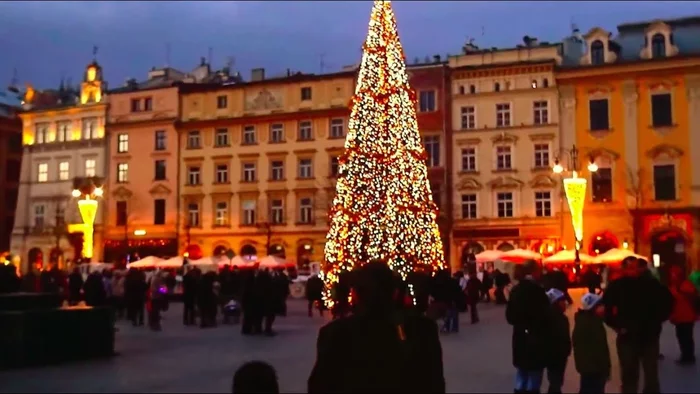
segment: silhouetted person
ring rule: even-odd
[[[39,276],[37,274],[35,269],[31,267],[30,271],[21,278],[21,291],[29,293],[36,293],[41,291],[39,280]]]
[[[18,291],[21,283],[16,271],[16,267],[12,264],[0,264],[0,293],[12,293]]]
[[[103,282],[102,274],[97,271],[94,271],[88,275],[83,286],[85,303],[90,306],[104,306],[107,302],[107,296]]]
[[[199,276],[197,268],[186,268],[187,272],[183,277],[183,325],[196,325],[196,312],[195,310],[197,291]]]
[[[317,304],[319,310],[319,314],[323,316],[322,294],[324,286],[324,284],[322,280],[317,274],[313,274],[308,280],[306,285],[305,294],[307,301],[308,316],[312,318],[313,312],[313,307]]]
[[[243,313],[242,330],[242,334],[247,335],[254,335],[262,332],[261,322],[263,317],[263,299],[258,284],[258,278],[261,273],[257,268],[246,272],[243,279],[242,301],[241,299]]]
[[[355,311],[353,315],[336,319],[319,330],[316,361],[308,381],[308,393],[445,393],[441,347],[436,323],[425,317],[402,313],[395,308],[393,283],[394,279],[392,271],[382,262],[371,262],[356,270],[352,280],[354,296]]]
[[[146,294],[148,287],[143,273],[133,268],[128,270],[125,279],[125,301],[127,309],[127,318],[132,321],[133,326],[140,326],[144,325]]]
[[[73,271],[68,278],[68,290],[69,304],[73,305],[77,304],[81,299],[81,292],[83,288],[84,281],[79,269],[77,267],[73,269]]]
[[[253,394],[274,394],[279,393],[279,388],[276,370],[270,364],[260,361],[252,361],[244,364],[235,372],[232,387],[232,393]]]

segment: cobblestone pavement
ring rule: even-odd
[[[304,312],[305,304],[299,301],[289,301],[290,314],[275,325],[279,335],[273,338],[255,337],[242,337],[238,331],[241,326],[221,326],[211,329],[184,327],[181,323],[181,306],[177,304],[165,315],[164,331],[156,333],[119,322],[116,347],[120,355],[111,359],[49,367],[0,372],[0,392],[42,392],[46,393],[69,392],[101,393],[116,392],[230,392],[232,372],[243,362],[255,359],[267,360],[277,368],[282,392],[305,392],[307,379],[315,358],[315,342],[317,330],[326,321],[320,317],[308,318]],[[510,349],[510,327],[504,322],[502,306],[484,305],[481,309],[481,322],[476,325],[469,325],[465,314],[460,317],[462,321],[461,333],[442,336],[445,370],[448,392],[512,392],[513,376]],[[678,353],[672,326],[665,326],[661,346],[667,360],[659,362],[663,392],[692,393],[700,392],[699,367],[678,367],[673,362]],[[566,377],[564,392],[578,392],[578,378],[571,360]],[[614,393],[619,391],[619,373],[615,365],[607,390]],[[614,353],[613,336],[610,332],[611,349]],[[700,329],[696,327],[696,338],[700,338]],[[571,294],[576,300],[581,294]]]

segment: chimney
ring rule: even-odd
[[[434,55],[433,57],[433,61],[436,63],[440,63],[441,61],[441,56],[439,55]]]
[[[261,81],[265,79],[265,69],[263,68],[256,68],[251,70],[251,82]]]
[[[533,47],[538,45],[538,39],[535,37],[531,37],[527,35],[523,37],[523,43],[528,47]]]
[[[291,69],[287,68],[286,72],[286,76],[289,77],[292,75]]]
[[[136,79],[132,78],[127,78],[127,79],[125,82],[125,87],[128,87],[132,88],[136,87],[137,83]]]
[[[200,60],[200,66],[205,66],[206,64],[206,59],[205,57],[201,57]]]

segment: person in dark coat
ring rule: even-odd
[[[0,294],[4,294],[17,292],[20,288],[21,283],[20,279],[17,274],[16,267],[14,264],[0,264]]]
[[[558,290],[564,293],[566,300],[568,304],[572,304],[573,301],[568,292],[569,284],[569,280],[567,277],[566,273],[555,267],[553,270],[546,273],[543,278],[543,282],[545,290],[547,291],[553,288]]]
[[[148,286],[146,282],[145,274],[133,268],[128,270],[125,278],[124,289],[124,295],[127,308],[127,318],[132,321],[133,326],[143,326],[144,324],[146,298]]]
[[[660,393],[660,387],[658,367],[659,351],[659,340],[663,322],[669,319],[673,305],[673,298],[669,290],[651,275],[641,275],[646,266],[646,261],[639,262],[635,257],[629,257],[622,261],[623,275],[609,284],[604,293],[602,302],[605,306],[605,322],[617,332],[616,343],[620,367],[622,386],[621,391],[625,393],[637,393],[639,385],[640,365],[643,371],[644,379],[643,393]]]
[[[322,327],[318,334],[316,361],[308,380],[308,393],[445,393],[445,383],[443,371],[442,352],[436,323],[426,317],[402,313],[395,308],[392,271],[382,262],[377,261],[368,263],[357,270],[352,282],[354,294],[355,314],[337,319]]]
[[[49,269],[44,269],[46,270],[42,270],[39,276],[40,280],[41,290],[44,293],[58,293],[58,284],[56,281],[55,272]]]
[[[479,322],[479,318],[477,306],[480,300],[483,293],[483,285],[478,278],[475,270],[469,271],[469,278],[466,285],[466,293],[469,311],[472,325]],[[486,278],[486,272],[483,277]]]
[[[538,267],[536,261],[527,261],[521,267],[522,277],[511,291],[506,310],[506,320],[513,328],[512,342],[513,364],[516,369],[515,393],[539,393],[542,382],[543,373],[547,363],[549,337],[551,333],[551,313],[549,300],[544,288],[535,281],[538,275]]]
[[[256,269],[245,272],[243,278],[242,303],[243,319],[241,327],[243,335],[253,335],[261,333],[261,323],[263,316],[263,302],[261,294],[258,289],[258,279],[260,275],[260,269]]]
[[[29,293],[36,293],[41,291],[40,283],[39,282],[39,278],[33,266],[28,273],[24,275],[21,279],[21,291]]]
[[[81,292],[83,288],[84,281],[79,269],[77,266],[69,276],[68,281],[68,300],[70,305],[76,305],[81,299]]]
[[[561,394],[566,369],[568,361],[572,348],[569,320],[565,314],[567,306],[565,294],[557,289],[551,289],[546,293],[552,306],[551,313],[552,333],[549,346],[550,354],[546,366],[549,385],[548,394]]]
[[[483,278],[481,281],[481,288],[480,290],[482,295],[481,299],[483,299],[486,303],[491,301],[490,291],[494,284],[493,274],[486,269],[483,269]]]
[[[430,273],[422,265],[419,270],[409,273],[407,279],[408,283],[412,285],[415,302],[415,309],[418,314],[425,314],[428,309],[431,287],[432,278]]]
[[[493,273],[493,277],[494,281],[495,289],[494,295],[496,304],[506,304],[507,300],[505,296],[505,290],[506,286],[510,283],[510,278],[504,273],[497,269],[495,269]]]
[[[95,307],[96,306],[104,306],[107,302],[107,296],[103,282],[102,274],[97,271],[94,271],[88,275],[83,286],[85,301],[86,305]]]
[[[275,334],[272,327],[276,318],[279,301],[279,295],[276,293],[274,280],[269,270],[265,269],[259,273],[256,284],[256,291],[261,302],[261,313],[258,317],[262,317],[263,329],[263,333],[268,336],[272,336]],[[257,323],[260,324],[260,318]]]
[[[274,270],[272,277],[274,298],[274,312],[280,316],[287,316],[287,300],[290,294],[290,282],[289,278],[282,269]]]
[[[582,279],[585,285],[588,289],[588,293],[596,294],[598,290],[602,290],[602,276],[591,267],[589,267],[583,275]]]
[[[197,300],[198,282],[200,278],[201,271],[195,267],[186,267],[187,271],[183,277],[183,320],[183,324],[187,326],[194,325],[196,324],[196,310],[195,308]]]
[[[308,316],[310,317],[314,316],[312,312],[315,305],[318,304],[318,307],[320,316],[323,316],[324,309],[322,303],[322,293],[324,288],[324,284],[322,279],[316,274],[313,274],[308,280],[306,284],[305,294],[307,301]]]
[[[214,291],[214,282],[217,280],[215,272],[207,272],[201,276],[201,279],[198,283],[197,300],[197,304],[200,314],[200,328],[207,328],[216,326],[216,318],[218,302],[217,301],[217,297]]]

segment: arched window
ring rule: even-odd
[[[275,244],[270,246],[270,250],[268,251],[268,255],[273,256],[284,258],[286,257],[286,251],[283,245],[279,244]]]
[[[246,244],[241,248],[240,255],[243,258],[247,260],[256,260],[257,258],[257,251],[255,247],[249,244]]]
[[[666,56],[665,37],[662,33],[657,33],[652,37],[651,46],[652,58],[662,58]]]
[[[496,82],[494,85],[494,90],[495,92],[499,92],[500,90],[500,83]]]
[[[219,245],[215,247],[213,251],[213,255],[214,257],[218,257],[223,255],[226,254],[227,250],[228,250],[226,246],[222,245]]]
[[[464,86],[460,86],[459,89],[459,94],[463,95],[464,93],[465,95],[465,90]]]
[[[470,94],[474,94],[476,93],[476,89],[475,85],[470,85],[469,91],[470,89]]]
[[[604,54],[605,48],[603,42],[599,40],[595,40],[591,45],[590,55],[591,59],[591,64],[596,65],[600,65],[605,63],[605,58]]]
[[[515,248],[512,244],[506,242],[502,243],[496,249],[502,252],[507,252],[515,249]]]

